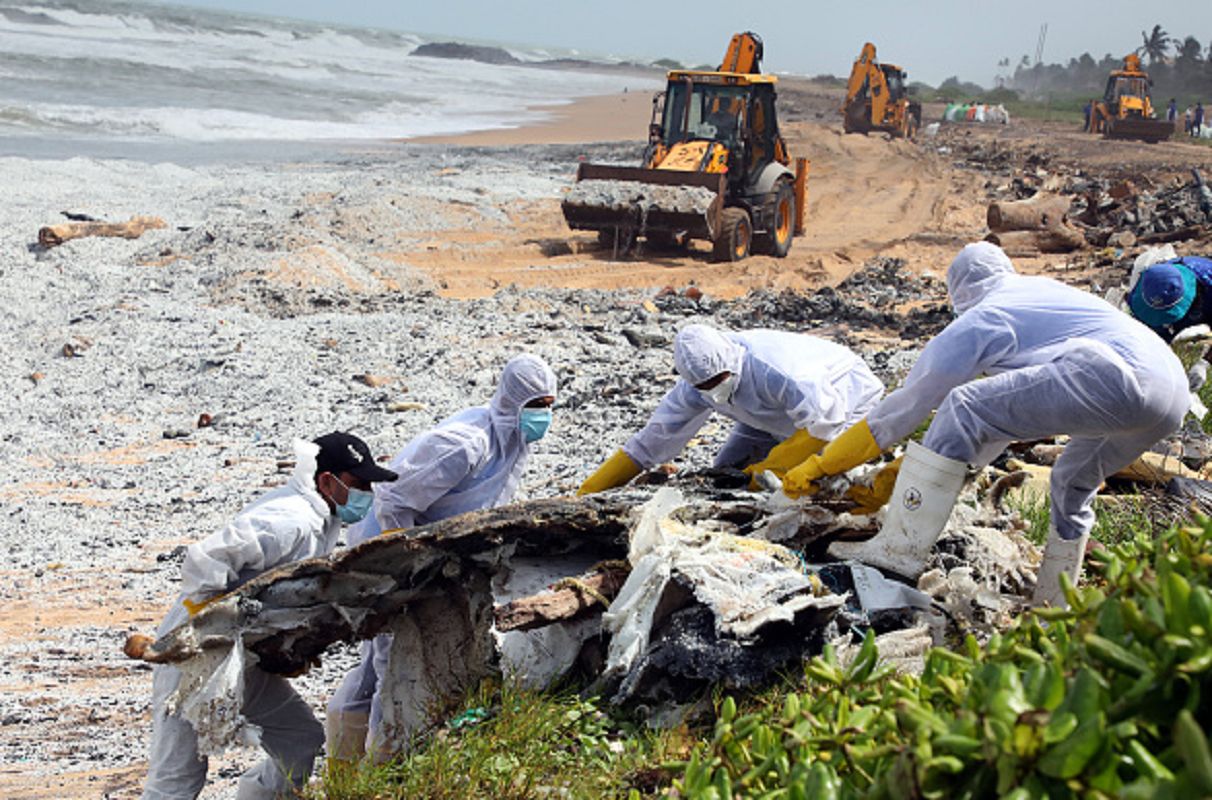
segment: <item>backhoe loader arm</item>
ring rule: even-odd
[[[847,103],[853,101],[862,89],[864,82],[870,80],[873,86],[875,80],[882,80],[882,75],[875,63],[876,49],[872,43],[866,43],[854,63],[847,87]]]
[[[763,55],[763,44],[761,38],[755,33],[747,31],[743,33],[734,34],[718,71],[745,74],[760,74]]]

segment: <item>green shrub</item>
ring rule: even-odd
[[[1212,752],[1205,734],[1212,712],[1212,524],[1202,519],[1199,527],[1173,529],[1155,540],[1143,533],[1090,556],[1091,583],[1078,591],[1066,583],[1071,610],[1044,609],[1031,612],[983,647],[969,636],[964,652],[932,649],[921,677],[900,675],[878,664],[873,636],[869,635],[855,661],[843,667],[830,649],[807,665],[803,687],[741,715],[733,698],[722,700],[711,739],[695,748],[687,762],[675,765],[675,789],[682,797],[891,798],[1186,798],[1212,795]]]

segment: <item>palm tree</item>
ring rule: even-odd
[[[1155,25],[1150,33],[1142,32],[1143,44],[1135,52],[1141,55],[1147,55],[1151,67],[1164,59],[1172,43],[1168,33],[1159,25]]]

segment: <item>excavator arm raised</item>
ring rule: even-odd
[[[761,38],[755,33],[747,31],[743,33],[734,34],[731,39],[723,61],[717,71],[723,73],[760,74],[764,48]]]

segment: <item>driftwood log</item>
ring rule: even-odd
[[[987,224],[990,230],[995,232],[1050,229],[1064,226],[1070,207],[1070,199],[1063,196],[1040,193],[1025,200],[990,203],[987,212]]]
[[[41,246],[47,248],[53,247],[74,239],[89,237],[114,237],[132,239],[138,238],[148,230],[165,228],[166,224],[161,218],[141,216],[122,223],[90,222],[71,222],[43,227],[38,231],[38,241]]]
[[[1187,240],[1199,237],[1209,231],[1208,226],[1189,226],[1175,230],[1151,233],[1139,237],[1138,241],[1142,244],[1160,244]]]
[[[516,630],[529,630],[562,621],[574,619],[594,608],[603,606],[602,600],[612,601],[626,580],[630,571],[624,561],[617,564],[607,564],[589,573],[562,581],[540,594],[515,600],[496,608],[494,613],[496,629],[502,632]]]
[[[1043,253],[1068,253],[1080,248],[1085,244],[1085,237],[1080,231],[1067,227],[1060,227],[1055,229],[993,232],[984,238],[989,241],[1000,246],[1011,256],[1027,256]]]

